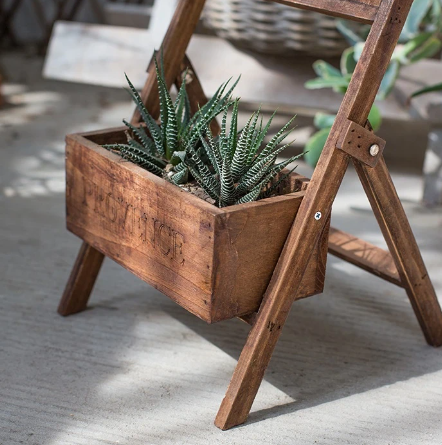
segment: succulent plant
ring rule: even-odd
[[[286,178],[290,172],[281,176],[280,172],[300,156],[294,156],[284,161],[276,163],[277,156],[283,152],[291,143],[279,146],[294,129],[290,127],[295,117],[280,129],[262,149],[263,143],[276,112],[272,116],[264,127],[260,110],[252,114],[241,133],[237,130],[239,100],[235,100],[233,107],[229,130],[227,132],[227,125],[228,109],[223,112],[220,137],[214,137],[210,129],[209,125],[205,125],[200,133],[200,139],[203,145],[197,150],[191,145],[187,146],[186,155],[182,160],[182,168],[187,167],[195,180],[215,202],[220,207],[254,201],[271,196]]]
[[[226,91],[230,80],[222,84],[212,98],[192,116],[189,99],[186,90],[186,72],[175,101],[173,101],[166,84],[163,70],[159,68],[155,58],[156,72],[160,104],[160,125],[155,121],[146,108],[138,92],[126,75],[130,94],[138,109],[145,126],[135,126],[123,119],[124,124],[128,127],[127,136],[127,144],[113,144],[103,145],[106,149],[117,152],[124,158],[139,165],[154,174],[160,176],[166,176],[166,166],[169,171],[167,178],[176,184],[182,184],[188,181],[188,170],[183,166],[179,166],[187,148],[197,149],[200,142],[200,134],[205,131],[216,116],[224,111],[232,104],[230,96],[240,78]],[[170,169],[170,164],[173,164],[174,168]]]
[[[264,127],[260,109],[252,115],[243,130],[238,133],[238,109],[239,99],[232,101],[231,95],[240,78],[228,88],[230,80],[222,84],[211,99],[192,115],[185,82],[186,74],[174,102],[166,85],[163,69],[159,68],[154,57],[160,104],[160,124],[155,120],[147,110],[139,94],[127,76],[129,92],[139,111],[144,125],[137,126],[123,120],[127,129],[127,144],[113,144],[103,145],[106,149],[117,152],[125,159],[138,165],[158,176],[163,177],[177,185],[182,185],[194,180],[220,207],[253,201],[271,196],[286,178],[288,174],[281,174],[282,170],[299,157],[297,155],[277,164],[277,156],[285,150],[290,144],[279,146],[293,129],[289,129],[294,117],[262,148],[275,113]],[[210,127],[212,120],[222,113],[221,134],[216,136],[212,134]],[[228,112],[231,107],[233,111],[228,132],[227,130]]]

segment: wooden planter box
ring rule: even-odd
[[[301,191],[250,203],[220,209],[204,201],[108,151],[99,145],[107,143],[125,142],[124,127],[97,132],[67,135],[66,154],[67,192],[66,198],[67,228],[86,242],[174,300],[186,309],[209,323],[244,315],[257,311],[291,226],[305,193]],[[301,285],[301,298],[323,292],[328,233],[323,233],[323,240],[314,252]],[[290,181],[306,182],[306,178],[293,174]]]

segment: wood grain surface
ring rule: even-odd
[[[88,133],[86,137],[79,135],[67,136],[67,228],[99,251],[119,263],[193,313],[208,322],[214,322],[257,311],[305,192],[301,191],[246,204],[220,209],[108,151],[91,141],[108,142],[122,139],[124,135],[122,129],[105,132]],[[313,255],[307,273],[302,279],[300,297],[306,297],[321,292],[323,288],[327,246],[323,242]],[[291,187],[306,180],[298,174],[292,174]]]
[[[97,277],[104,259],[104,255],[83,241],[74,266],[71,273],[58,307],[58,313],[64,316],[71,315],[83,311],[86,307]]]
[[[316,11],[333,16],[366,23],[372,23],[376,16],[381,0],[270,0],[279,3],[303,9]]]

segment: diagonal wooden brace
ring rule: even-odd
[[[385,147],[386,141],[377,136],[369,129],[349,120],[348,119],[346,125],[345,125],[336,145],[340,149],[348,154],[353,158],[370,167],[375,167],[381,157]]]

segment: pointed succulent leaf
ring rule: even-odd
[[[219,106],[220,108],[222,107],[229,101],[233,91],[237,85],[241,77],[240,75],[235,82],[233,84],[228,91],[224,96],[220,98],[219,102]]]
[[[178,150],[178,125],[175,113],[174,113],[172,101],[170,100],[170,96],[166,97],[169,115],[168,124],[166,130],[166,158],[170,159],[174,151]]]
[[[254,151],[252,149],[253,145],[254,146],[253,142],[257,131],[256,128],[258,120],[261,110],[261,106],[260,106],[256,113],[252,123],[250,127],[249,136],[248,134],[246,145],[247,143],[247,147],[250,147],[249,150],[247,158],[247,164],[249,165],[252,161],[255,155]]]
[[[227,156],[223,160],[223,165],[221,175],[221,183],[220,202],[220,206],[222,207],[233,204],[235,200],[236,195],[235,188],[231,171],[230,162]]]
[[[169,113],[166,101],[166,97],[169,93],[160,73],[156,57],[154,57],[154,61],[155,65],[157,80],[157,85],[159,97],[160,112],[161,130],[163,145],[166,141],[166,132],[168,124]]]
[[[249,154],[248,159],[249,164],[253,161],[257,153],[261,146],[262,140],[261,140],[263,121],[263,117],[261,117],[260,121],[259,128],[255,130],[252,140],[251,147]]]
[[[187,118],[186,102],[188,99],[186,88],[186,78],[188,70],[186,70],[183,76],[183,79],[175,102],[174,106],[177,119],[178,131],[178,137],[180,137],[187,124],[186,120]],[[190,107],[189,110],[190,113]]]
[[[206,134],[209,147],[206,149],[209,149],[212,153],[215,161],[213,166],[218,174],[221,174],[222,166],[222,156],[220,152],[218,143],[216,142],[209,125],[207,123],[206,128]]]
[[[265,190],[261,192],[259,199],[265,199],[271,197],[273,193],[275,193],[278,189],[287,179],[293,172],[297,167],[298,166],[296,166],[286,173],[280,176],[280,178],[276,180],[272,180],[269,187]]]
[[[265,125],[264,129],[260,129],[262,128],[262,120],[261,122],[259,134],[254,142],[254,144],[258,146],[258,149],[263,144],[265,137],[267,134],[271,124],[276,114],[276,110],[270,118],[266,125]]]
[[[180,163],[175,166],[174,165],[173,171],[176,172],[180,172],[184,170],[188,169],[188,167],[185,159],[184,161]]]
[[[178,109],[181,103],[183,103],[184,97],[186,90],[186,79],[188,72],[188,67],[184,72],[182,76],[182,79],[180,87],[175,101],[174,106],[176,110]]]
[[[295,129],[291,129],[286,135],[285,133],[292,123],[296,116],[294,116],[276,133],[257,157],[257,161],[258,161],[264,158],[274,151],[277,145],[290,134],[290,132]]]
[[[234,181],[238,181],[241,176],[247,167],[248,142],[251,140],[251,133],[250,129],[252,121],[254,117],[255,113],[250,116],[250,117],[240,135],[236,149],[233,157],[232,164],[232,173]]]
[[[208,110],[212,109],[219,101],[222,96],[227,85],[230,81],[230,79],[227,81],[220,85],[220,86],[208,102],[201,107],[201,113],[206,114]]]
[[[140,141],[146,152],[152,155],[156,155],[156,148],[154,143],[150,137],[149,137],[144,129],[145,128],[137,127],[135,126],[123,119],[123,123],[129,128],[138,139]]]
[[[161,129],[149,113],[146,108],[138,92],[133,85],[126,74],[125,76],[130,88],[130,94],[144,122],[145,122],[159,154],[164,155],[164,150]]]
[[[131,150],[120,148],[120,155],[124,158],[136,164],[154,174],[158,176],[162,177],[164,170],[156,165],[147,160],[143,157],[135,153]]]
[[[155,58],[155,63],[157,74],[157,79],[161,100],[160,106],[161,112],[162,132],[163,142],[165,145],[165,155],[166,159],[170,159],[174,151],[177,150],[178,134],[178,128],[176,112],[169,92],[164,80],[161,76]],[[162,118],[166,119],[164,122]]]
[[[196,124],[190,127],[190,129],[187,134],[186,138],[188,146],[194,147],[197,142],[199,141],[200,137],[200,132],[204,131],[204,128],[212,121],[212,117],[208,116],[204,116],[200,121],[196,122]],[[227,110],[230,105],[229,103],[222,108],[220,112],[228,111]]]
[[[218,192],[216,185],[215,187],[210,184],[206,181],[203,178],[200,174],[197,169],[196,169],[192,166],[189,165],[189,169],[193,177],[196,181],[200,187],[202,187],[207,194],[213,199],[217,202],[219,202],[219,190]]]
[[[220,139],[221,145],[220,143],[221,153],[223,157],[223,158],[227,156],[228,156],[229,146],[229,140],[227,134],[227,122],[228,110],[226,109],[223,114],[221,126]]]
[[[170,181],[176,185],[185,184],[188,182],[188,174],[189,172],[187,168],[184,168],[184,169],[178,172],[177,172],[170,177]]]
[[[277,156],[292,144],[291,142],[277,149],[273,152],[269,154],[264,158],[260,160],[256,160],[255,162],[243,177],[238,185],[238,190],[240,191],[249,190],[254,187],[257,183],[261,181],[264,176],[268,173],[274,164]]]
[[[202,133],[200,133],[200,139],[202,143],[205,152],[210,161],[210,162],[214,169],[219,175],[220,173],[218,163],[215,153],[209,143],[206,139]]]
[[[235,204],[242,204],[255,201],[257,200],[261,192],[262,186],[261,182],[254,188],[249,192],[236,201]]]
[[[216,188],[217,183],[213,175],[208,167],[202,161],[194,149],[189,147],[189,153],[192,161],[193,161],[195,169],[198,171],[199,175],[208,185],[208,186]]]
[[[153,156],[145,152],[144,148],[136,141],[132,139],[128,141],[128,144],[112,144],[104,145],[103,147],[109,150],[117,152],[124,157],[125,156],[133,155],[134,162],[140,165],[146,162],[153,164],[161,168],[165,167],[166,163],[160,159]]]
[[[301,154],[295,155],[277,164],[276,164],[272,167],[272,171],[273,177],[275,177],[285,168],[289,165],[297,160],[301,157],[303,156],[302,152]]]
[[[228,152],[229,160],[232,160],[236,149],[237,144],[238,132],[238,115],[239,109],[238,111],[239,98],[234,103],[232,111],[231,122],[229,132],[229,139],[228,141],[229,145]]]
[[[131,138],[128,142],[128,146],[130,147],[130,151],[138,156],[142,158],[146,161],[150,162],[160,167],[161,168],[165,168],[166,164],[166,162],[161,159],[151,155],[150,153],[147,153],[143,146],[138,142]],[[129,150],[129,148],[126,149]]]
[[[186,155],[186,151],[175,151],[172,155],[170,161],[171,164],[175,166],[176,166],[185,161]]]
[[[214,96],[196,112],[189,122],[189,129],[194,127],[202,120],[211,121],[214,116],[220,113],[218,109],[220,97],[219,97],[223,92],[227,84],[225,83],[220,86]]]
[[[182,122],[182,125],[181,136],[185,133],[187,128],[189,128],[190,124],[191,116],[191,110],[190,101],[186,90],[184,97],[184,114]]]

